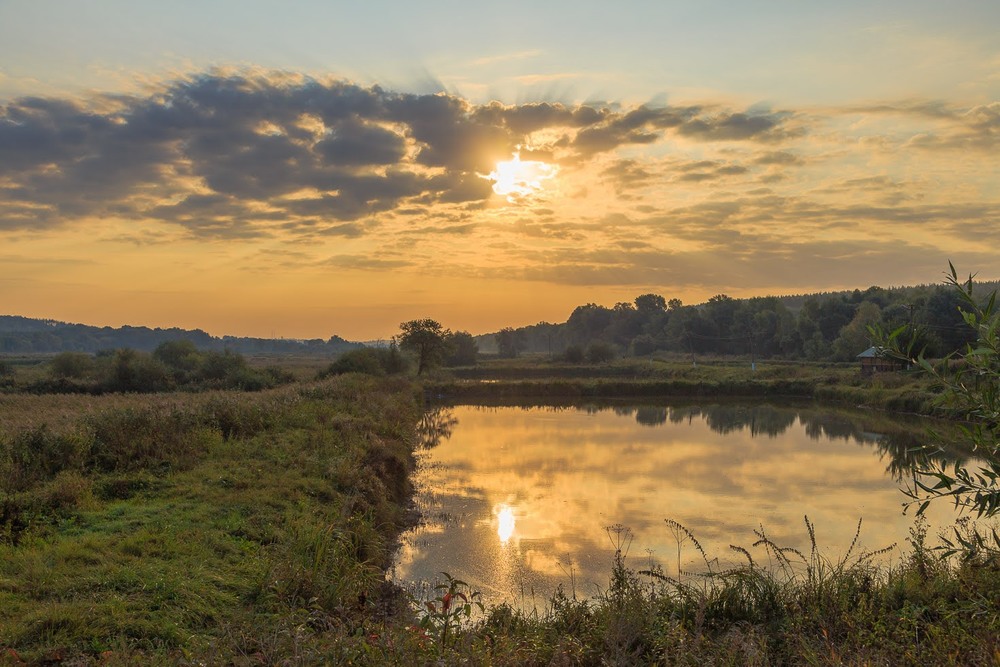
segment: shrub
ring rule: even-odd
[[[320,378],[348,373],[358,373],[379,376],[402,373],[406,370],[405,361],[397,348],[393,346],[388,348],[379,348],[367,347],[348,351],[342,355],[320,374]]]
[[[199,364],[201,355],[194,344],[188,340],[176,340],[163,342],[153,351],[153,357],[171,367],[187,371],[194,370]]]
[[[103,385],[109,391],[142,393],[162,391],[170,388],[171,382],[170,374],[166,366],[149,355],[127,348],[116,351],[112,357],[110,367]]]
[[[136,470],[162,463],[173,464],[181,463],[193,457],[197,452],[196,432],[202,425],[195,414],[175,408],[171,410],[153,407],[142,408],[127,407],[107,410],[98,414],[85,417],[84,422],[93,432],[93,443],[88,457],[87,466],[101,471]]]
[[[6,491],[15,491],[24,490],[41,480],[52,477],[62,471],[82,467],[89,444],[85,439],[74,435],[53,433],[44,424],[38,427],[23,430],[15,434],[4,442],[0,442],[0,478]]]
[[[657,348],[657,344],[655,338],[647,334],[642,334],[633,339],[631,344],[632,350],[632,354],[636,356],[643,356],[653,353]]]
[[[242,356],[228,351],[222,352],[208,352],[203,355],[198,372],[198,378],[214,386],[224,386],[230,380],[243,374],[247,369],[246,361]]]
[[[592,363],[603,363],[611,361],[615,358],[615,351],[611,344],[601,341],[592,343],[587,351],[587,359]]]
[[[73,379],[83,379],[93,368],[93,359],[90,355],[79,352],[63,352],[53,357],[49,365],[51,374],[58,379],[68,378]]]

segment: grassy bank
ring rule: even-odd
[[[747,363],[721,359],[694,364],[689,360],[624,359],[608,364],[578,365],[553,362],[539,357],[517,360],[498,360],[440,374],[423,383],[428,393],[433,398],[457,401],[532,399],[563,399],[627,397],[634,398],[670,397],[709,398],[723,397],[764,398],[778,397],[807,399],[903,412],[930,414],[935,413],[933,388],[926,378],[917,373],[885,373],[864,377],[854,364],[761,363],[753,370]]]
[[[5,427],[0,450],[0,650],[8,664],[53,662],[248,664],[335,660],[372,623],[400,602],[383,581],[394,537],[405,522],[414,428],[419,409],[410,383],[399,380],[379,381],[356,376],[255,394],[223,392],[190,395],[79,397],[4,396]]]

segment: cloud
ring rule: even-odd
[[[623,108],[608,105],[543,103],[475,105],[450,93],[408,94],[336,80],[320,80],[284,73],[214,71],[167,83],[147,95],[97,95],[87,99],[19,98],[0,106],[0,229],[41,228],[96,217],[155,221],[179,226],[194,236],[244,238],[269,234],[276,229],[317,230],[391,211],[406,211],[431,204],[481,207],[492,195],[488,181],[478,178],[530,137],[544,131],[550,143],[534,147],[549,160],[579,161],[626,146],[653,144],[672,131],[699,140],[770,140],[789,134],[783,127],[786,114],[706,111],[699,107]],[[620,186],[641,181],[646,170],[634,163],[629,173],[605,172]]]
[[[385,259],[364,255],[345,255],[333,256],[327,259],[323,264],[341,269],[365,271],[381,271],[398,269],[413,265],[411,261],[402,259]]]
[[[742,165],[710,160],[702,160],[684,164],[677,167],[678,171],[682,172],[678,179],[682,181],[699,182],[715,180],[731,176],[746,174],[750,170]]]
[[[868,117],[855,110],[774,111],[713,105],[626,106],[604,103],[475,104],[451,93],[404,93],[348,82],[268,73],[210,72],[171,82],[142,95],[97,95],[86,99],[16,98],[0,105],[0,230],[48,231],[105,218],[125,222],[102,235],[143,244],[168,243],[179,238],[285,241],[328,268],[380,272],[412,268],[454,277],[526,278],[564,285],[701,285],[716,291],[808,288],[825,284],[921,281],[938,274],[949,258],[969,267],[996,264],[984,248],[1000,244],[1000,204],[988,172],[962,171],[962,161],[1000,143],[1000,104],[965,107],[910,102],[872,106]],[[559,186],[541,207],[511,207],[494,195],[486,174],[520,147],[522,157],[560,165]],[[311,245],[338,244],[333,257],[317,257]]]
[[[787,114],[771,113],[750,114],[741,112],[731,113],[724,112],[718,114],[694,118],[686,121],[678,127],[678,134],[702,141],[750,141],[771,142],[794,136],[795,132],[786,128]]]
[[[971,151],[976,153],[992,151],[1000,147],[1000,102],[995,101],[967,107],[950,104],[943,101],[905,100],[900,102],[857,106],[834,110],[833,114],[866,117],[880,116],[898,120],[918,121],[923,127],[911,133],[904,143],[906,147],[931,151]],[[871,138],[880,141],[880,136]]]
[[[753,161],[755,164],[766,165],[780,165],[785,166],[802,164],[803,160],[798,156],[786,151],[770,151],[759,154]]]
[[[953,122],[942,131],[917,134],[909,141],[909,146],[921,149],[936,150],[950,150],[987,151],[991,152],[1000,148],[1000,101],[987,104],[975,106],[960,114],[951,117]]]

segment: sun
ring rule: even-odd
[[[495,170],[489,174],[488,179],[492,181],[492,188],[496,194],[506,197],[510,203],[530,197],[544,190],[544,182],[555,177],[558,172],[558,166],[540,161],[520,160],[520,151],[516,151],[511,160],[497,162]]]

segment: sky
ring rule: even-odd
[[[694,304],[720,293],[741,297],[939,282],[950,260],[961,273],[1000,276],[1000,2],[583,2],[186,2],[0,0],[0,313],[92,324],[200,328],[216,335],[367,340],[392,337],[405,320],[429,317],[452,329],[484,334],[506,326],[565,321],[576,306],[592,302],[609,306],[652,292]]]

